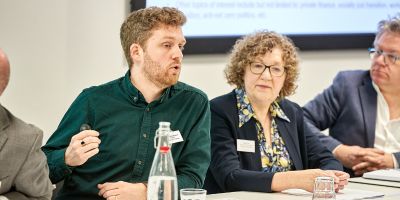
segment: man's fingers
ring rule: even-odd
[[[98,148],[94,148],[96,149],[93,149],[87,152],[83,155],[83,158],[86,160],[90,159],[90,158],[99,153],[99,149]]]
[[[97,137],[92,136],[88,136],[88,137],[82,139],[82,141],[80,143],[81,145],[83,140],[83,144],[84,143],[83,145],[87,144],[92,143],[96,143],[100,144],[101,142],[101,140]]]
[[[365,170],[366,168],[370,166],[369,162],[362,162],[352,167],[352,170],[355,171]]]
[[[117,185],[114,183],[107,183],[109,182],[102,184],[98,184],[98,186],[99,190],[100,190],[98,194],[100,195],[98,196],[104,196],[105,193],[110,190],[114,190],[117,189]],[[105,198],[107,198],[106,196]]]
[[[105,198],[114,197],[112,196],[116,196],[120,193],[118,193],[118,188],[114,188],[116,189],[113,189],[105,191],[103,195],[101,195]]]
[[[366,148],[367,151],[371,153],[382,155],[386,153],[382,150],[375,148]]]
[[[368,162],[369,164],[369,166],[378,165],[383,162],[384,158],[385,157],[379,156],[380,157],[370,156],[365,156],[363,159],[364,162]]]
[[[96,148],[98,149],[99,145],[98,143],[91,143],[87,144],[83,146],[81,146],[81,149],[79,151],[83,153],[85,153],[93,149],[97,149]]]
[[[85,138],[90,136],[97,137],[100,135],[99,132],[98,132],[94,130],[84,130],[86,131],[81,131],[81,132],[75,135],[71,138],[72,141],[79,140],[81,140]]]

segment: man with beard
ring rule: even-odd
[[[378,29],[373,46],[369,51],[371,58],[371,68],[367,71],[350,71],[340,72],[334,80],[333,84],[304,107],[306,118],[308,122],[317,132],[329,128],[329,137],[320,133],[320,139],[333,153],[336,158],[342,162],[349,172],[356,176],[361,175],[365,172],[384,168],[399,168],[400,156],[400,54],[400,13],[396,16],[379,22]]]
[[[154,137],[159,121],[166,121],[171,122],[171,129],[180,133],[184,141],[174,143],[171,150],[176,169],[179,188],[201,188],[203,183],[210,160],[210,116],[209,105],[207,97],[202,91],[178,81],[183,56],[182,51],[186,41],[183,35],[181,27],[186,21],[184,14],[175,8],[165,8],[151,7],[132,12],[122,25],[120,34],[122,46],[128,63],[130,67],[125,76],[100,86],[90,87],[82,92],[73,103],[61,121],[57,129],[42,149],[47,156],[50,170],[50,179],[55,183],[64,180],[63,186],[57,195],[56,199],[106,199],[111,200],[138,199],[146,199],[146,184],[155,152],[154,143]],[[89,130],[81,130],[82,124],[86,126]]]

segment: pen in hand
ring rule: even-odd
[[[91,126],[87,124],[82,124],[80,127],[80,131],[91,130]],[[85,143],[86,142],[82,140],[81,143],[81,145],[84,145]]]

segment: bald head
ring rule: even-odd
[[[10,67],[8,59],[6,55],[3,51],[4,50],[0,49],[0,96],[1,96],[7,85],[9,80],[10,72]]]

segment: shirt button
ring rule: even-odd
[[[142,165],[142,161],[139,160],[138,163],[140,165]]]
[[[147,136],[146,132],[145,134],[144,132],[143,137],[146,138]]]
[[[138,97],[134,97],[133,99],[135,103],[138,99]]]
[[[146,111],[149,112],[150,110],[149,106],[147,109],[146,107]]]

